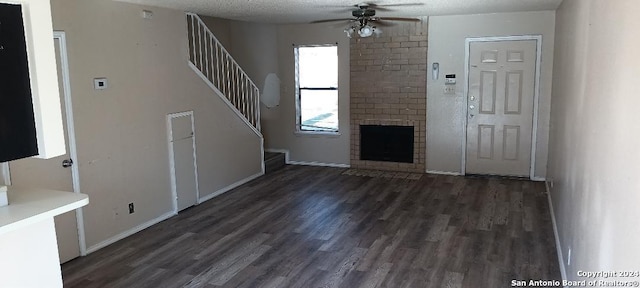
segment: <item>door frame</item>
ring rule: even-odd
[[[464,115],[462,139],[462,154],[461,169],[462,175],[466,175],[467,132],[469,102],[469,81],[470,47],[472,42],[486,42],[513,41],[536,40],[536,63],[534,85],[533,114],[531,150],[531,157],[529,173],[529,179],[535,179],[536,154],[538,121],[538,115],[541,69],[542,39],[542,35],[515,35],[512,36],[478,37],[470,37],[465,39],[465,72],[464,98],[463,102],[464,106]]]
[[[68,60],[68,53],[66,41],[66,33],[63,31],[54,31],[53,34],[54,41],[58,39],[60,47],[60,62],[62,73],[63,96],[65,101],[65,110],[66,116],[67,134],[70,158],[76,162],[71,168],[73,192],[76,193],[80,193],[80,185],[78,159],[75,131],[71,90],[70,76]],[[86,256],[87,254],[84,220],[83,212],[83,208],[78,208],[76,211],[76,218],[78,230],[78,239],[81,256]]]
[[[196,205],[201,203],[200,199],[198,175],[197,158],[194,113],[193,111],[186,111],[184,112],[172,113],[167,115],[167,135],[169,158],[170,172],[171,188],[171,192],[173,200],[173,211],[174,215],[178,215],[178,201],[177,186],[175,174],[175,156],[173,150],[173,142],[172,119],[176,118],[189,116],[191,120],[191,127],[194,134],[192,138],[193,150],[195,177],[196,199]]]

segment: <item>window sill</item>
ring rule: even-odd
[[[338,132],[334,132],[316,131],[296,131],[293,133],[297,136],[319,136],[336,137],[340,137],[342,133]]]

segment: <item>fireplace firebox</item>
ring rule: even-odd
[[[364,160],[408,163],[413,163],[414,147],[414,126],[376,125],[360,125],[360,159]]]

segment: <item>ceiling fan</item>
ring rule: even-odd
[[[418,22],[422,20],[415,18],[389,17],[376,17],[376,10],[383,11],[394,11],[388,7],[424,5],[420,3],[390,4],[386,5],[380,5],[373,3],[361,3],[352,6],[355,8],[350,8],[353,18],[332,19],[315,21],[310,23],[322,23],[344,21],[349,21],[349,26],[344,31],[350,39],[357,31],[357,35],[361,37],[369,37],[373,35],[379,36],[382,32],[377,26],[389,26],[393,24],[389,21],[399,21]]]

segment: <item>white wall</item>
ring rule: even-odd
[[[445,16],[437,16],[429,17],[428,50],[428,65],[434,62],[440,63],[440,76],[438,80],[432,80],[429,73],[427,88],[427,170],[460,173],[462,168],[463,136],[464,121],[466,114],[464,102],[465,68],[465,39],[470,37],[523,35],[543,35],[538,127],[537,133],[535,177],[545,178],[546,174],[548,131],[552,77],[555,11],[535,12]],[[443,90],[445,74],[456,74],[458,82],[455,95],[444,95]]]
[[[637,82],[640,77],[640,61],[638,57],[640,17],[640,2],[635,0],[604,1],[564,0],[557,13],[553,95],[549,152],[549,184],[554,183],[551,191],[566,274],[569,279],[577,279],[576,271],[615,271],[640,269],[640,211],[637,206],[640,201],[640,162],[638,125],[640,118],[636,104],[640,89]],[[638,277],[619,279],[640,281]],[[571,264],[566,263],[571,249]]]
[[[166,121],[166,114],[194,109],[200,194],[202,198],[246,178],[261,172],[260,140],[188,66],[186,22],[184,13],[180,11],[103,0],[52,0],[54,29],[66,31],[69,56],[70,78],[78,152],[77,162],[80,170],[80,191],[90,196],[91,204],[84,208],[87,245],[90,249],[117,235],[171,213],[172,207]],[[94,77],[107,77],[109,89],[98,91],[93,89]],[[153,20],[142,19],[141,13],[143,9],[154,11]],[[136,212],[128,215],[127,204],[135,202]]]
[[[349,80],[350,76],[349,57],[350,44],[348,39],[343,31],[345,27],[336,27],[329,25],[298,24],[300,25],[282,25],[277,27],[278,45],[279,77],[281,81],[281,89],[280,106],[269,109],[263,106],[262,115],[263,131],[267,148],[290,150],[290,161],[348,165],[350,161],[349,148],[350,141],[349,116],[349,97],[350,93]],[[339,129],[340,135],[313,135],[296,133],[295,76],[295,62],[293,50],[294,45],[334,44],[338,44],[339,69],[338,74],[339,96],[338,105]]]

